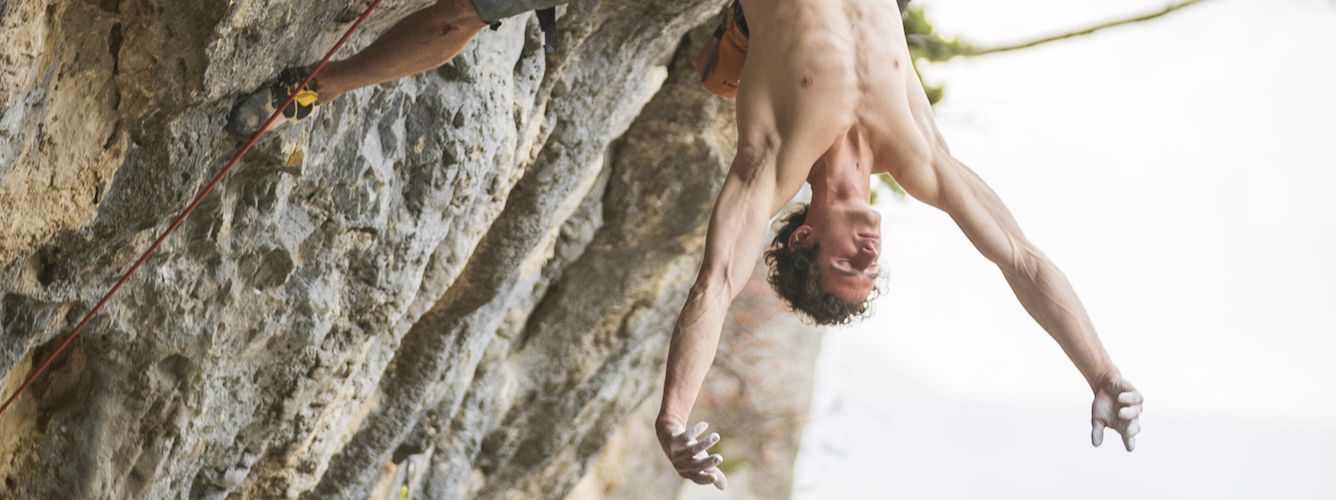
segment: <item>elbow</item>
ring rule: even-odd
[[[699,313],[713,310],[726,309],[735,294],[734,282],[727,269],[712,269],[708,266],[702,268],[697,278],[688,291],[686,303],[688,308]]]
[[[713,278],[702,270],[702,274],[689,289],[684,304],[673,331],[674,343],[680,335],[686,333],[712,335],[717,335],[720,327],[719,323],[727,309],[731,298],[721,280]]]
[[[726,296],[728,279],[726,270],[712,270],[707,267],[703,267],[697,278],[688,291],[689,297],[689,301],[704,301],[722,295]]]

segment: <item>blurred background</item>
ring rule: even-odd
[[[1079,293],[1115,362],[1147,398],[1136,452],[1128,455],[1112,430],[1099,450],[1089,445],[1090,390],[1054,342],[1026,315],[996,268],[978,255],[948,217],[918,202],[898,196],[880,196],[889,286],[872,320],[825,335],[816,367],[814,400],[797,461],[793,498],[1210,498],[1336,498],[1336,227],[1336,3],[1326,0],[1212,0],[1160,17],[1054,43],[982,56],[918,62],[924,81],[939,88],[938,123],[954,151],[1000,194],[1031,239],[1062,268]],[[968,53],[1156,11],[1168,4],[1151,0],[1118,2],[914,0],[946,50]]]

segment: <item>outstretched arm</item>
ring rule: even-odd
[[[1036,247],[1025,237],[1009,211],[993,191],[970,169],[948,154],[939,154],[932,167],[934,188],[927,182],[911,182],[904,189],[917,198],[941,209],[953,219],[980,253],[998,266],[1022,304],[1040,325],[1054,337],[1092,387],[1096,386],[1099,378],[1116,370],[1102,345],[1078,297],[1062,272]]]
[[[841,98],[846,89],[837,85],[838,78],[822,79],[806,84],[788,76],[794,63],[787,51],[750,51],[736,100],[738,151],[717,200],[709,224],[704,257],[699,274],[676,323],[671,340],[662,403],[656,427],[660,443],[680,475],[701,484],[726,485],[723,473],[716,467],[722,457],[708,455],[706,450],[719,440],[717,433],[695,440],[704,430],[703,424],[692,425],[689,433],[686,423],[718,345],[720,332],[728,307],[750,277],[764,249],[766,227],[770,219],[802,186],[812,167],[837,138],[837,131],[847,128],[852,116],[828,102]]]
[[[916,94],[912,92],[918,83],[916,77],[911,84],[912,113],[930,148],[926,159],[898,166],[893,174],[909,194],[946,212],[957,224],[980,253],[998,266],[1026,311],[1054,338],[1081,373],[1096,395],[1092,408],[1092,443],[1099,446],[1105,426],[1112,427],[1123,435],[1126,448],[1130,451],[1136,446],[1134,436],[1140,430],[1137,418],[1141,410],[1141,396],[1120,374],[1102,345],[1089,318],[1073,288],[1059,268],[1025,237],[1012,215],[999,198],[972,170],[952,156],[933,123],[930,107],[920,88]]]
[[[688,433],[685,425],[706,374],[714,359],[724,318],[732,301],[748,280],[764,247],[764,239],[775,192],[773,175],[760,175],[740,167],[739,158],[724,183],[710,219],[703,262],[673,331],[669,352],[662,403],[655,429],[666,452],[681,476],[701,484],[714,484],[722,490],[726,480],[716,467],[723,457],[706,455],[705,450],[719,440],[717,433],[696,441],[705,424],[699,423]]]

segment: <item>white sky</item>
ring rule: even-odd
[[[1000,194],[1029,236],[1070,277],[1116,363],[1148,398],[1137,451],[1128,455],[1112,430],[1100,450],[1089,447],[1089,390],[1054,342],[1025,314],[995,267],[978,255],[948,217],[915,201],[884,201],[885,265],[892,279],[874,320],[827,335],[819,364],[812,418],[798,463],[797,499],[920,498],[1249,498],[1336,499],[1336,239],[1336,3],[1329,0],[1215,0],[1160,20],[1021,52],[929,67],[928,78],[948,85],[946,101],[938,109],[939,124],[955,152]],[[985,1],[917,1],[929,6],[939,29],[982,42],[1007,42],[1165,5],[1162,1],[1077,2],[1057,0]]]

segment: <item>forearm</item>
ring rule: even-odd
[[[707,284],[699,284],[692,288],[674,329],[669,349],[663,396],[656,426],[660,431],[669,422],[684,424],[689,416],[704,379],[713,361],[717,348],[724,318],[730,298],[728,290]]]
[[[1011,268],[1003,267],[1003,273],[1024,308],[1058,343],[1092,388],[1096,386],[1100,378],[1118,372],[1103,346],[1080,300],[1064,274],[1045,256],[1036,250],[1025,250],[1027,257],[1019,260],[1024,264]]]
[[[662,434],[669,424],[684,424],[689,416],[706,374],[714,359],[724,319],[731,302],[747,281],[764,247],[765,229],[775,197],[773,183],[766,181],[771,176],[738,173],[738,164],[750,166],[751,162],[735,159],[735,164],[721,189],[707,230],[705,250],[700,270],[674,327],[669,349],[663,396],[656,429]]]

